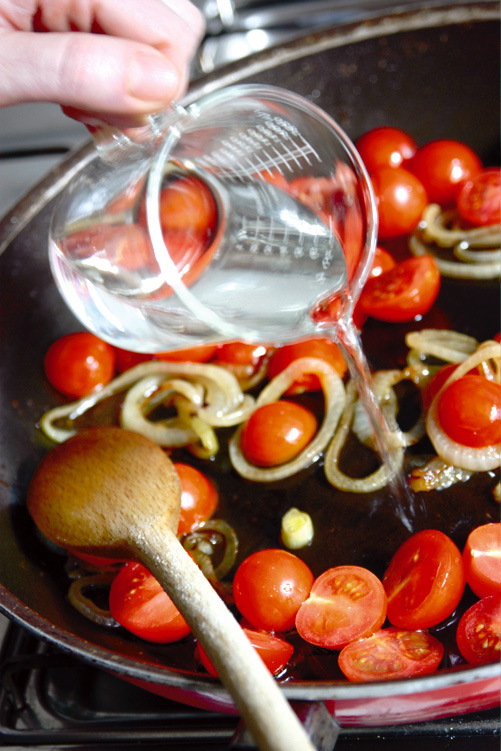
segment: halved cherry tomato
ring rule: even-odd
[[[394,168],[384,167],[371,173],[370,177],[374,190],[379,218],[379,224],[378,237],[383,240],[400,236],[411,232],[417,225],[421,218],[428,201],[426,191],[419,179],[406,169],[399,167]]]
[[[483,226],[501,223],[501,168],[490,168],[481,171],[463,183],[457,198],[457,207],[463,219],[475,226]]]
[[[109,604],[111,613],[115,620],[132,633],[141,638],[152,642],[163,643],[178,641],[190,633],[190,629],[180,612],[155,578],[142,564],[133,562],[125,564],[113,581],[110,589]]]
[[[386,595],[380,580],[368,569],[351,565],[346,565],[328,569],[315,580],[308,598],[300,607],[296,617],[296,628],[301,637],[310,643],[331,649],[340,649],[350,642],[373,634],[381,628],[386,616]]]
[[[252,554],[245,559],[238,568],[233,581],[233,593],[236,607],[248,622],[258,629],[269,631],[287,631],[293,628],[297,611],[308,596],[314,577],[308,566],[296,555],[281,549],[265,549]]]
[[[501,384],[489,380],[483,376],[467,374],[448,385],[438,396],[438,420],[445,433],[453,440],[462,445],[479,448],[495,445],[501,442]]]
[[[439,530],[428,529],[418,532],[405,541],[393,557],[383,577],[383,583],[388,599],[387,615],[392,625],[406,629],[424,629],[438,624],[452,613],[460,601],[465,585],[464,568],[461,553],[451,539]]]
[[[465,612],[459,623],[456,635],[457,645],[461,654],[469,664],[478,665],[499,662],[501,651],[500,639],[501,635],[501,599],[499,595],[491,595],[476,602]]]
[[[377,277],[396,266],[396,262],[391,254],[386,250],[380,246],[376,246],[372,264],[368,277],[368,279]],[[357,329],[361,328],[365,322],[368,316],[361,306],[360,301],[358,301],[353,312],[353,323]]]
[[[277,636],[267,633],[255,631],[247,628],[242,628],[245,634],[271,673],[275,675],[283,669],[290,659],[294,650],[293,646],[285,640]],[[206,670],[214,677],[218,677],[218,674],[212,662],[199,642],[196,651],[198,658]]]
[[[501,523],[493,522],[479,526],[470,533],[463,551],[463,557],[466,580],[473,592],[480,598],[492,595],[501,595]]]
[[[441,282],[440,272],[435,261],[432,256],[426,255],[419,257],[406,259],[379,276],[371,278],[366,282],[360,297],[360,306],[369,315],[379,320],[391,322],[405,322],[414,320],[418,316],[422,316],[431,309],[439,293]]]
[[[194,467],[181,462],[174,462],[174,467],[179,477],[182,492],[180,514],[177,533],[179,535],[187,534],[197,527],[200,523],[210,518],[216,509],[218,501],[218,494],[215,487],[206,475]]]
[[[178,177],[168,184],[160,193],[160,204],[159,208],[162,228],[170,232],[199,232],[204,234],[214,230],[217,220],[217,206],[213,194],[204,182],[194,176]]]
[[[425,631],[405,630],[393,627],[381,630],[369,637],[349,643],[339,654],[339,666],[346,677],[353,682],[365,682],[403,678],[433,673],[439,667],[445,648],[436,638]]]
[[[426,144],[418,149],[415,155],[406,165],[419,179],[424,186],[429,200],[444,206],[453,205],[463,183],[482,169],[482,164],[478,156],[470,147],[463,143],[452,139],[437,139]]]
[[[115,353],[113,347],[90,332],[77,332],[63,336],[51,344],[46,353],[44,360],[44,368],[46,376],[51,385],[67,396],[77,398],[84,396],[97,389],[101,388],[112,379],[115,371]]]
[[[272,355],[268,367],[268,375],[270,380],[279,374],[295,360],[305,357],[311,357],[318,358],[328,363],[342,377],[346,371],[347,366],[339,348],[332,340],[324,338],[311,338],[282,346],[276,349]],[[287,392],[288,395],[299,394],[305,392],[321,390],[321,385],[317,375],[306,373],[293,383]]]
[[[251,415],[242,430],[240,438],[240,447],[246,459],[252,464],[262,467],[270,467],[286,463],[298,455],[309,443],[317,431],[318,422],[314,414],[303,406],[287,400],[280,400],[259,406]]]
[[[399,128],[388,126],[383,126],[371,129],[358,138],[355,145],[369,173],[382,167],[400,167],[406,161],[412,158],[417,150],[417,144],[413,137]]]

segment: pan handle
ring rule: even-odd
[[[333,751],[341,729],[339,725],[323,703],[317,702],[296,701],[290,703],[292,708],[298,716],[315,748],[319,751]],[[256,747],[250,733],[242,720],[237,729],[227,751],[255,751]]]

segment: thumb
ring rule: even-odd
[[[122,115],[140,115],[160,109],[183,92],[187,72],[179,69],[168,57],[149,45],[119,38],[75,32],[37,34],[29,32],[5,31],[0,36],[0,107],[32,101],[50,101],[69,108]]]

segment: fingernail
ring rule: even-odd
[[[138,54],[130,62],[128,77],[128,93],[133,96],[144,101],[162,101],[171,97],[177,89],[179,79],[177,71],[165,57],[158,55]]]

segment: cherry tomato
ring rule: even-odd
[[[252,626],[267,631],[287,631],[294,628],[296,614],[304,600],[308,597],[314,578],[308,566],[299,558],[290,552],[280,549],[265,549],[252,554],[245,559],[238,568],[233,581],[233,593],[236,607]]]
[[[115,371],[115,353],[113,347],[89,332],[77,332],[63,336],[51,344],[46,353],[44,360],[44,368],[46,376],[51,385],[67,396],[74,398],[80,398],[97,389],[101,388],[112,379]]]
[[[456,637],[457,645],[461,654],[469,664],[476,665],[499,662],[501,647],[500,643],[501,625],[501,599],[499,595],[491,595],[476,602],[466,611],[459,622]]]
[[[405,630],[393,627],[381,630],[369,637],[349,643],[339,654],[339,667],[347,678],[353,682],[365,682],[404,678],[433,673],[439,666],[445,649],[436,638],[425,631]]]
[[[331,649],[340,649],[353,640],[368,636],[379,630],[385,621],[386,613],[386,595],[380,580],[369,570],[358,566],[346,565],[328,569],[315,580],[308,598],[300,607],[296,617],[296,628],[300,636],[310,643]]]
[[[247,461],[257,466],[264,467],[270,467],[286,463],[298,455],[309,443],[317,431],[318,421],[313,413],[301,405],[285,400],[280,400],[259,406],[251,415],[242,430],[240,438],[240,447]]]
[[[120,558],[115,558],[85,553],[71,549],[67,549],[69,553],[81,562],[84,566],[88,566],[92,569],[104,569],[115,566],[117,564],[125,562],[128,559]]]
[[[438,393],[449,377],[457,367],[457,364],[453,363],[442,367],[432,376],[430,380],[423,389],[421,396],[424,410],[427,411],[430,407],[435,397]]]
[[[217,207],[216,202],[210,190],[202,180],[192,176],[175,179],[160,192],[160,216],[163,229],[172,232],[199,232],[204,233],[214,230],[217,220]]]
[[[454,381],[441,392],[438,398],[438,420],[445,433],[453,440],[462,445],[479,448],[495,445],[501,442],[501,384],[489,380],[483,376],[468,374]]]
[[[458,194],[457,201],[457,206],[460,214],[465,221],[477,226],[483,226],[501,223],[501,168],[491,168],[483,170],[464,182]]]
[[[430,529],[418,532],[407,539],[394,555],[383,578],[383,583],[388,599],[387,615],[392,625],[406,629],[424,629],[436,625],[452,613],[460,601],[465,585],[464,569],[461,553],[449,537],[437,530]]]
[[[342,378],[347,368],[346,363],[337,345],[329,339],[323,338],[312,338],[285,345],[277,348],[271,357],[268,366],[268,375],[270,380],[279,374],[295,360],[305,357],[312,357],[320,359],[328,363]],[[295,381],[287,391],[288,395],[320,390],[321,385],[317,375],[306,373]]]
[[[135,352],[115,347],[114,346],[116,368],[119,373],[122,373],[143,362],[153,360],[155,356],[150,354]]]
[[[182,492],[180,514],[177,532],[178,535],[187,534],[197,527],[200,523],[210,518],[217,507],[218,499],[218,494],[214,486],[207,476],[194,467],[180,462],[174,462],[174,467],[180,480]]]
[[[439,293],[441,282],[440,272],[435,261],[432,256],[425,255],[420,257],[406,259],[380,275],[369,279],[364,286],[359,300],[361,308],[369,315],[381,321],[396,322],[404,322],[411,321],[428,312],[432,307]]]
[[[218,344],[206,344],[188,348],[168,351],[154,354],[155,359],[172,362],[191,362],[202,363],[210,361],[216,353],[218,349]]]
[[[417,143],[409,134],[398,128],[387,126],[375,128],[363,134],[356,142],[356,147],[369,173],[383,167],[400,167],[406,161],[412,158],[417,150]]]
[[[501,595],[501,523],[495,522],[482,525],[473,530],[468,537],[463,553],[463,557],[466,580],[473,592],[480,598],[492,595]]]
[[[271,673],[275,675],[283,669],[290,659],[294,650],[293,646],[285,640],[272,634],[262,632],[258,632],[247,628],[242,628],[245,634]],[[199,642],[197,645],[197,656],[200,661],[209,674],[215,677],[219,676],[212,662]]]
[[[132,562],[125,564],[113,581],[110,590],[109,602],[110,610],[115,620],[132,633],[141,638],[151,642],[166,643],[180,640],[190,633],[190,628],[179,611],[152,574],[141,563]]]
[[[482,170],[482,164],[476,153],[467,145],[459,141],[448,139],[439,139],[430,142],[419,148],[414,156],[407,166],[419,179],[425,188],[429,201],[437,203],[443,206],[453,205],[463,183]]]
[[[423,185],[417,177],[406,169],[399,167],[394,168],[384,167],[371,173],[370,177],[374,190],[379,218],[378,238],[384,240],[400,236],[411,232],[417,225],[420,220],[428,201],[426,191]]]
[[[238,379],[243,381],[253,376],[259,369],[268,351],[267,346],[236,341],[226,343],[219,346],[215,355],[215,364],[221,365],[232,372]]]

